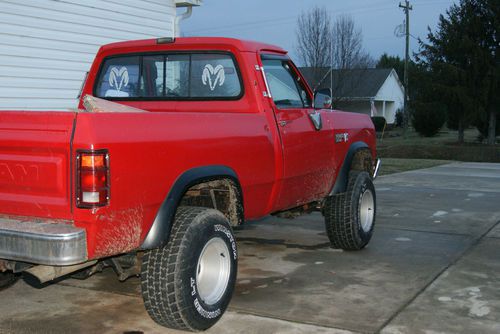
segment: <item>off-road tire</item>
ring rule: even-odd
[[[330,241],[332,248],[347,250],[359,250],[365,247],[369,242],[373,234],[375,224],[376,210],[376,198],[375,189],[371,177],[367,172],[355,171],[350,171],[349,176],[348,183],[346,192],[336,195],[327,198],[325,204],[323,211],[325,219],[326,231]],[[373,219],[371,225],[363,227],[360,217],[360,209],[363,193],[369,191],[373,197]]]
[[[0,291],[8,288],[13,285],[18,281],[19,277],[20,276],[13,273],[14,272],[7,271],[5,272],[0,272]]]
[[[142,294],[146,310],[154,321],[163,326],[175,329],[197,331],[208,329],[218,321],[225,311],[231,299],[235,284],[237,269],[237,252],[235,239],[228,220],[221,212],[211,209],[195,207],[178,207],[169,241],[164,247],[146,252],[143,258],[141,274],[141,284]],[[216,262],[218,255],[223,256],[217,260],[221,263],[230,264],[229,270],[224,281],[228,278],[226,288],[219,288],[220,296],[210,303],[205,303],[198,285],[198,275],[202,269],[199,260],[201,255],[205,253],[206,246],[215,242],[223,248],[224,252],[216,252]],[[227,246],[229,262],[223,254],[226,251]]]

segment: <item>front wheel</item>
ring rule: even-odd
[[[164,247],[146,252],[142,264],[141,283],[142,293],[146,309],[153,320],[162,325],[170,328],[195,331],[205,330],[214,325],[221,317],[225,311],[231,299],[235,284],[237,269],[237,252],[235,239],[228,220],[221,212],[212,209],[193,207],[180,207],[177,211],[169,242]]]
[[[376,214],[376,195],[374,186],[371,178],[368,172],[350,171],[347,189],[345,193],[340,194],[329,197],[326,200],[323,212],[325,219],[326,230],[331,243],[332,247],[347,250],[359,250],[365,247],[369,242],[373,234]]]

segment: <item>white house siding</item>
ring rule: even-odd
[[[371,116],[371,102],[368,100],[359,100],[361,101],[356,101],[340,102],[335,105],[335,108],[340,110],[359,113]],[[394,102],[386,101],[386,111],[384,115],[383,110],[383,101],[375,101],[375,107],[377,111],[376,117],[377,116],[386,118],[387,124],[393,124],[395,116],[389,111],[393,109]]]
[[[400,83],[395,71],[392,71],[384,83],[375,97],[377,111],[379,116],[384,116],[388,124],[393,124],[395,121],[395,116],[397,111],[403,109],[404,105],[404,90]],[[385,113],[383,113],[383,102],[381,101],[386,101]]]
[[[370,102],[366,100],[362,100],[356,101],[350,100],[348,101],[340,101],[335,104],[334,103],[334,108],[340,110],[350,112],[362,113],[363,114],[370,115],[371,108]]]
[[[176,11],[175,0],[0,0],[0,109],[61,110],[76,107],[76,99],[85,74],[89,69],[96,52],[101,45],[118,41],[173,36]]]

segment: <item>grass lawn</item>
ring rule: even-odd
[[[386,175],[401,172],[418,169],[428,168],[453,162],[452,161],[442,160],[420,159],[407,159],[387,158],[383,158],[381,164],[379,175]]]
[[[408,130],[407,138],[403,138],[401,129],[394,129],[384,134],[384,138],[379,138],[377,144],[378,155],[382,158],[440,160],[486,162],[500,162],[500,145],[488,146],[477,142],[478,132],[474,129],[470,129],[465,132],[465,143],[460,145],[457,141],[458,136],[456,131],[446,129],[440,132],[437,136],[428,138],[419,136],[414,130]]]

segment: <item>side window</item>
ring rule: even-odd
[[[190,97],[198,98],[207,97],[236,97],[240,95],[241,91],[241,87],[240,82],[236,68],[232,58],[228,55],[214,54],[193,54],[191,62],[191,73],[190,80],[191,86],[190,93]]]
[[[221,99],[236,99],[242,94],[242,88],[238,72],[232,57],[226,54],[206,53],[195,53],[191,54],[160,54],[128,57],[126,56],[110,58],[105,60],[96,87],[96,93],[97,97],[133,99],[141,98],[181,100],[194,99],[198,100]]]
[[[296,108],[309,107],[311,104],[310,99],[305,88],[288,64],[288,62],[283,60],[268,60],[264,59],[263,62],[265,74],[270,88],[272,97],[274,102],[279,109]]]
[[[139,56],[133,57],[119,57],[106,60],[102,72],[97,88],[97,93],[99,97],[113,97],[122,98],[139,97]]]

